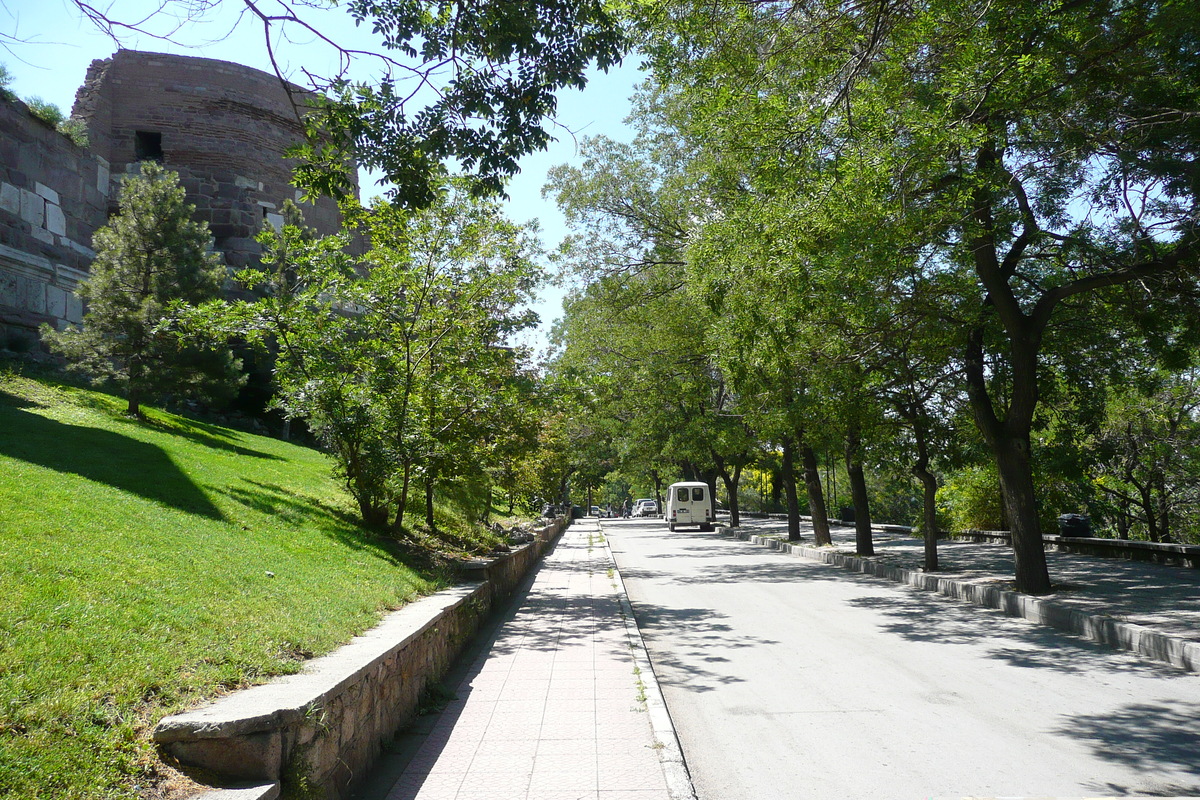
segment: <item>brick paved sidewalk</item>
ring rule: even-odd
[[[608,548],[595,520],[580,520],[569,527],[537,572],[529,592],[500,627],[494,640],[471,666],[456,691],[456,697],[437,718],[385,798],[392,800],[672,800],[662,756],[678,750],[673,731],[656,730],[652,720],[663,719],[646,706],[658,697],[633,620],[626,620],[627,601]]]

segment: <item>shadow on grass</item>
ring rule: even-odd
[[[316,499],[293,493],[277,485],[245,479],[251,488],[241,487],[216,488],[216,491],[257,512],[275,517],[291,525],[312,525],[322,530],[327,536],[350,549],[368,552],[391,563],[402,565],[418,571],[430,569],[419,556],[395,540],[363,528],[355,516],[341,509]]]
[[[5,393],[0,398],[0,454],[60,472],[74,474],[185,512],[219,520],[224,517],[207,497],[171,460],[161,448],[106,430],[63,423],[21,410],[22,402]]]
[[[173,435],[210,448],[226,451],[242,456],[270,460],[284,460],[279,456],[236,444],[239,433],[212,424],[184,418],[177,422],[173,420],[169,421],[154,420],[148,423],[151,426]]]

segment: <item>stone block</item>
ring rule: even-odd
[[[67,322],[78,325],[83,323],[83,302],[77,295],[72,292],[68,292],[66,302],[66,312],[64,317]]]
[[[66,319],[68,306],[67,299],[68,292],[58,287],[47,285],[45,291],[47,313],[59,319]]]
[[[262,733],[224,738],[209,738],[172,742],[164,748],[184,763],[212,771],[224,777],[242,780],[280,780],[282,768],[282,737],[279,730]]]
[[[21,207],[20,189],[15,185],[8,183],[4,183],[0,185],[0,209],[19,216]]]
[[[107,197],[110,192],[110,167],[108,161],[97,156],[97,167],[96,188],[103,196]]]
[[[10,273],[0,272],[0,306],[18,307],[18,278]]]
[[[35,279],[34,278],[18,279],[18,306],[36,314],[46,315],[47,311],[45,293],[45,283]]]
[[[53,204],[48,202],[45,208],[46,218],[46,228],[52,233],[62,236],[66,236],[66,218],[61,207],[57,204]]]
[[[32,225],[36,229],[44,227],[45,219],[45,210],[46,200],[39,195],[26,189],[20,189],[20,212],[21,218]]]
[[[60,201],[58,192],[51,188],[40,182],[35,182],[35,193],[42,197],[54,205],[59,205]]]

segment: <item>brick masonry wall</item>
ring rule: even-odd
[[[114,176],[137,170],[137,141],[139,132],[159,136],[164,166],[180,173],[189,201],[197,206],[197,218],[208,222],[218,248],[231,266],[240,267],[252,262],[260,252],[254,237],[267,219],[277,216],[284,199],[298,200],[298,192],[290,183],[291,162],[283,158],[284,150],[303,138],[299,115],[308,94],[292,85],[290,95],[277,76],[236,64],[210,59],[121,50],[109,59],[94,61],[77,96],[73,113],[87,123],[94,151],[109,162]],[[314,205],[302,205],[307,223],[324,235],[338,231],[341,219],[334,201],[324,198]]]

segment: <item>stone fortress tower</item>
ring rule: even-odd
[[[286,148],[303,138],[298,113],[307,93],[295,86],[291,98],[277,76],[240,65],[209,59],[120,50],[111,59],[94,61],[77,96],[71,116],[86,121],[92,153],[108,161],[113,175],[135,171],[140,160],[153,159],[179,173],[190,202],[196,205],[198,218],[207,222],[215,238],[215,249],[224,253],[228,265],[239,268],[253,261],[260,249],[253,239],[265,221],[277,219],[283,199],[299,200],[299,191],[290,185],[290,163],[282,156]],[[334,201],[325,199],[304,208],[307,223],[323,234],[335,233],[341,221]]]
[[[73,293],[94,254],[90,248],[92,235],[116,209],[120,177],[137,170],[140,161],[154,159],[178,174],[199,219],[208,223],[217,249],[232,270],[255,262],[261,251],[254,238],[264,223],[277,222],[284,199],[298,200],[299,191],[290,185],[291,164],[283,157],[286,148],[302,139],[302,127],[297,115],[306,91],[294,86],[290,96],[276,75],[214,59],[120,50],[108,59],[93,61],[76,98],[71,117],[85,121],[90,145],[82,149],[32,116],[22,102],[0,100],[0,298],[0,348],[22,338],[28,342],[43,321],[59,326],[81,321],[82,309]],[[315,204],[301,204],[307,224],[326,235],[341,227],[336,203],[324,197]]]

